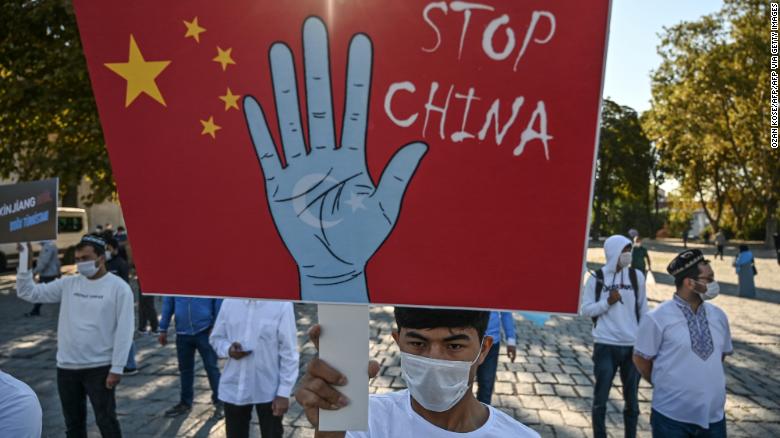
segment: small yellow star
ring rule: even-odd
[[[190,37],[194,38],[197,43],[199,43],[199,35],[207,30],[199,26],[198,22],[198,18],[197,16],[190,22],[183,20],[184,25],[186,26],[187,30],[185,37]]]
[[[219,99],[225,102],[225,111],[227,111],[231,108],[239,109],[237,102],[241,95],[233,95],[229,87],[227,89],[226,95],[222,96],[219,96]]]
[[[207,135],[205,134],[211,135],[214,140],[216,136],[216,131],[223,128],[215,124],[213,116],[210,116],[208,120],[199,120],[203,127],[202,135]]]
[[[237,64],[231,57],[232,48],[228,48],[227,50],[222,50],[218,45],[217,47],[218,55],[212,60],[219,63],[220,63],[224,72],[229,64]]]
[[[127,108],[142,92],[146,94],[164,106],[166,106],[165,101],[155,81],[156,77],[169,65],[171,61],[146,61],[143,56],[132,34],[131,33],[130,38],[128,61],[124,63],[104,63],[106,67],[127,81],[126,96],[125,104]]]

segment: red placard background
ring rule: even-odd
[[[253,95],[265,110],[273,136],[279,144],[267,50],[274,41],[287,42],[295,57],[301,108],[305,108],[301,31],[306,16],[320,16],[328,27],[336,135],[340,134],[348,43],[355,33],[365,32],[373,41],[374,59],[366,153],[369,170],[375,183],[392,155],[404,144],[422,140],[430,146],[406,192],[397,226],[368,264],[367,275],[372,303],[529,310],[572,313],[577,311],[584,259],[610,1],[482,1],[494,11],[472,10],[464,38],[464,13],[449,1],[446,12],[432,8],[427,16],[440,32],[441,42],[436,51],[437,34],[422,14],[429,2],[349,0],[321,1],[305,0],[157,1],[75,0],[78,23],[139,276],[145,291],[156,293],[299,300],[297,266],[274,228],[266,200],[262,176],[241,110],[225,110],[221,97],[229,86],[233,94]],[[165,107],[145,94],[125,107],[126,81],[103,64],[127,62],[131,33],[146,61],[172,61],[155,80],[166,103]],[[491,125],[485,138],[454,142],[449,137],[462,126],[466,100],[455,98],[455,93],[465,95],[471,87],[479,99],[471,102],[465,130],[476,135],[482,129],[490,105],[499,98],[501,126],[509,119],[514,98],[524,96],[524,104],[499,145]],[[542,140],[530,140],[519,157],[513,153],[540,100],[545,103],[549,159]],[[506,14],[509,21],[496,32],[493,44],[498,52],[507,44],[506,28],[514,30],[515,47],[504,61],[489,59],[482,46],[483,33],[490,22]],[[420,113],[412,127],[399,127],[385,114],[384,101],[390,84],[410,80],[417,92],[398,91],[391,104],[399,119]],[[440,85],[433,102],[442,107],[450,87],[454,86],[445,121],[445,139],[439,138],[440,113],[432,113],[424,134],[425,107],[433,81]],[[551,31],[550,20],[540,18],[515,72],[513,66],[531,24],[534,11],[547,11],[555,17],[555,30],[548,43],[539,44]],[[217,46],[230,49],[235,63],[224,70],[215,61]],[[184,21],[195,18],[205,30],[198,41],[185,35]],[[212,117],[221,128],[214,137],[203,135],[201,121]]]

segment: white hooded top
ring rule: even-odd
[[[635,310],[636,296],[630,281],[628,268],[617,270],[618,259],[626,245],[632,244],[629,239],[620,235],[614,235],[605,241],[604,248],[607,264],[601,269],[604,275],[604,283],[599,301],[595,301],[595,292],[597,279],[589,275],[586,282],[579,314],[588,317],[598,317],[597,323],[592,332],[594,342],[602,344],[622,346],[633,346],[635,342],[638,328],[638,323]],[[636,271],[639,291],[638,296],[640,302],[640,317],[648,312],[645,279],[641,271]],[[610,295],[608,291],[614,284],[618,287],[622,300],[610,305],[607,301]]]

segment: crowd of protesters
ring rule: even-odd
[[[610,390],[618,373],[624,400],[624,436],[635,437],[639,415],[638,388],[641,377],[653,384],[652,410],[649,414],[654,437],[681,436],[726,437],[724,359],[733,351],[727,315],[710,301],[720,293],[714,273],[701,250],[689,248],[679,253],[666,268],[676,284],[674,295],[650,311],[644,282],[653,265],[638,233],[629,233],[629,238],[615,234],[604,241],[606,265],[589,275],[583,287],[580,314],[592,319],[594,385],[592,411],[593,437],[608,436],[605,418]],[[167,345],[169,329],[174,329],[181,390],[179,402],[163,413],[170,418],[190,413],[193,405],[195,356],[199,354],[208,377],[215,417],[224,417],[227,437],[248,437],[253,410],[264,438],[283,436],[282,420],[294,395],[313,427],[318,428],[319,409],[337,410],[351,403],[338,389],[346,383],[343,374],[315,357],[300,377],[296,322],[292,302],[180,297],[164,297],[159,321],[152,297],[139,293],[137,330],[144,335],[156,331],[160,345]],[[401,354],[401,372],[408,389],[370,397],[368,432],[316,432],[319,437],[455,437],[467,433],[472,437],[537,437],[538,433],[490,405],[502,341],[509,360],[515,361],[517,334],[512,313],[396,307],[394,338]],[[134,343],[134,308],[127,234],[121,226],[114,233],[108,226],[82,238],[75,251],[78,275],[61,277],[53,243],[44,241],[34,269],[31,245],[21,245],[17,282],[17,296],[35,304],[60,303],[57,337],[57,385],[68,437],[85,437],[87,425],[86,402],[89,398],[102,437],[121,437],[115,392],[123,377],[137,373]],[[0,371],[0,436],[40,437],[42,411],[34,393],[23,383]],[[740,287],[753,287],[754,259],[747,247],[742,248],[734,264],[740,277]],[[316,324],[308,334],[317,346],[321,329]],[[368,363],[369,376],[377,374],[378,364]],[[723,256],[723,244],[716,236],[717,255]],[[220,371],[218,358],[227,359]]]

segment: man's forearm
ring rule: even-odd
[[[652,384],[651,380],[653,363],[652,361],[635,354],[633,357],[633,361],[637,369],[645,380]]]

